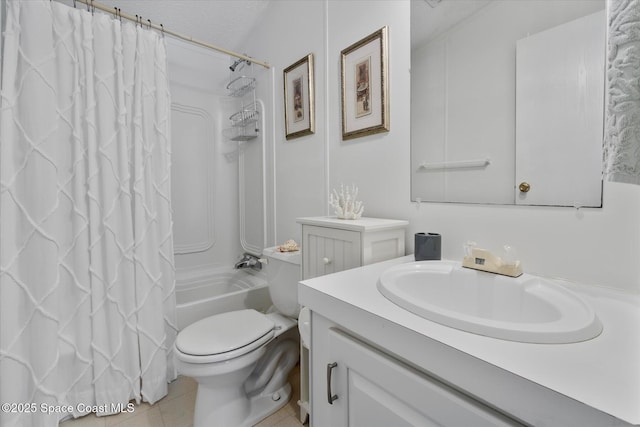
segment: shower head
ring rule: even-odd
[[[232,72],[236,72],[234,71],[239,70],[237,71],[241,70],[243,68],[245,63],[250,65],[250,61],[245,59],[237,59],[237,60],[233,62],[233,63],[229,68]]]

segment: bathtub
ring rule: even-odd
[[[212,315],[230,311],[248,308],[252,308],[265,313],[272,303],[269,294],[265,275],[244,270],[225,269],[217,271],[210,277],[185,284],[178,284],[176,288],[176,306],[177,323],[180,330],[196,321]]]

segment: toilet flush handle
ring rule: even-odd
[[[331,264],[332,261],[330,261],[332,260],[326,257],[323,258],[323,263],[326,265]]]

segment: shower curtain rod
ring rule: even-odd
[[[74,0],[74,6],[76,2],[82,3],[91,8],[98,9],[114,15],[118,18],[123,18],[160,31],[164,33],[185,41],[193,43],[200,46],[218,51],[229,55],[238,58],[260,65],[268,69],[271,66],[266,62],[260,61],[242,54],[214,45],[193,38],[164,28],[162,24],[155,24],[148,20],[144,22],[141,16],[135,16],[124,13],[118,8],[111,8],[91,0]]]

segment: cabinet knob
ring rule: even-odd
[[[531,186],[530,184],[526,182],[523,182],[519,184],[519,190],[524,193],[530,192]]]
[[[332,261],[330,261],[332,260],[326,257],[323,258],[323,263],[326,265],[331,264]]]

